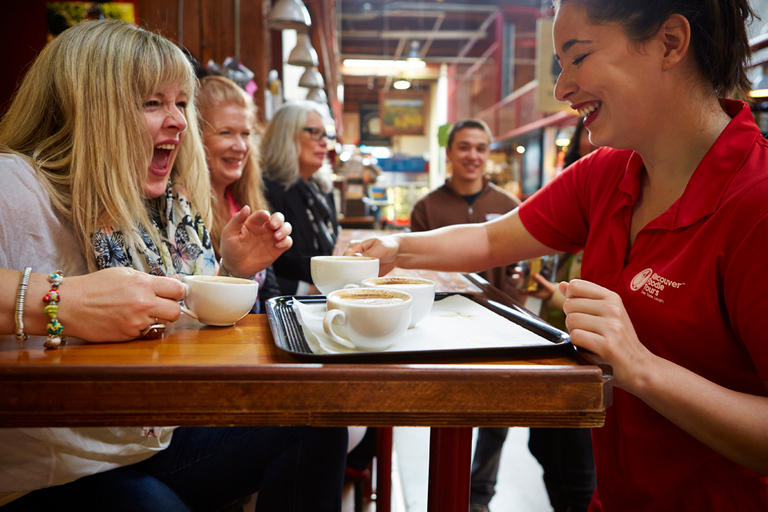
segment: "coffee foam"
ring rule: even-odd
[[[341,303],[352,304],[375,305],[388,305],[406,302],[406,299],[399,297],[378,297],[370,296],[372,297],[360,296],[353,296],[351,297],[337,297],[336,300]]]
[[[241,278],[222,276],[206,276],[199,275],[195,276],[188,276],[186,280],[192,280],[196,281],[217,283],[226,284],[236,284],[240,285],[247,284],[254,284],[254,281],[249,280]]]
[[[377,290],[362,288],[356,288],[358,289],[341,290],[333,296],[333,300],[350,304],[382,305],[387,304],[392,304],[404,302],[408,300],[407,296],[401,293],[395,291],[383,290]]]
[[[413,285],[433,285],[431,281],[425,279],[402,277],[384,277],[366,280],[366,283],[377,286],[390,286]]]
[[[374,260],[377,258],[358,256],[316,256],[312,258],[316,260],[331,261],[367,261]]]

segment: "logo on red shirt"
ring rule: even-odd
[[[669,287],[678,289],[685,285],[685,283],[673,281],[654,272],[651,268],[647,268],[636,275],[629,284],[632,291],[637,291],[642,290],[641,293],[661,303],[665,301],[660,297],[660,293]]]
[[[651,277],[653,275],[653,271],[651,268],[647,268],[636,275],[632,280],[630,284],[632,291],[637,291],[641,289]]]

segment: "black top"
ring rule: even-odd
[[[281,255],[272,265],[282,295],[295,295],[299,281],[313,282],[311,277],[310,260],[312,256],[331,255],[338,231],[338,221],[332,192],[323,195],[311,182],[299,181],[286,190],[282,184],[264,178],[265,193],[273,211],[283,213],[285,220],[291,223],[293,230],[291,236],[293,240],[293,246]]]

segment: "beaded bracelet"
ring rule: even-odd
[[[48,279],[51,284],[51,290],[42,298],[46,305],[43,310],[50,318],[47,328],[47,338],[44,345],[47,348],[57,349],[65,339],[62,335],[63,327],[59,322],[57,318],[58,308],[58,304],[60,300],[58,289],[64,278],[62,270],[59,270],[49,275]]]
[[[16,326],[15,335],[19,349],[23,346],[23,342],[29,337],[24,331],[23,315],[26,291],[31,271],[31,267],[25,267],[22,273],[22,277],[20,283],[17,294],[16,308],[15,313],[15,320]]]

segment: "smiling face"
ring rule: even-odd
[[[299,174],[303,179],[307,179],[313,175],[322,165],[327,154],[328,148],[328,142],[326,138],[322,138],[319,140],[314,140],[309,131],[303,129],[299,136],[300,151],[299,156]],[[316,130],[324,133],[325,129],[322,117],[317,112],[311,111],[307,115],[307,119],[304,128]]]
[[[153,155],[149,166],[147,179],[144,185],[144,194],[150,198],[156,198],[164,193],[183,137],[187,127],[185,112],[188,96],[177,86],[169,85],[162,88],[143,101],[142,108],[142,116],[153,141]]]
[[[554,41],[556,54],[563,69],[557,81],[555,95],[558,100],[567,101],[584,119],[584,126],[589,130],[593,145],[618,148],[637,149],[639,143],[656,129],[658,125],[661,91],[656,86],[661,84],[660,67],[654,51],[645,51],[653,48],[653,41],[639,48],[628,39],[622,26],[618,23],[590,24],[584,9],[575,3],[567,2],[560,7],[554,22]]]
[[[205,125],[203,133],[203,140],[207,154],[212,186],[218,194],[241,177],[252,148],[252,137],[253,125],[247,110],[239,105],[228,103],[204,112]]]
[[[455,184],[465,187],[469,185],[476,185],[478,191],[482,186],[482,180],[489,152],[489,141],[486,133],[483,129],[467,127],[460,130],[455,133],[453,141],[450,147],[446,149],[446,156],[450,159],[452,166],[452,178]]]

